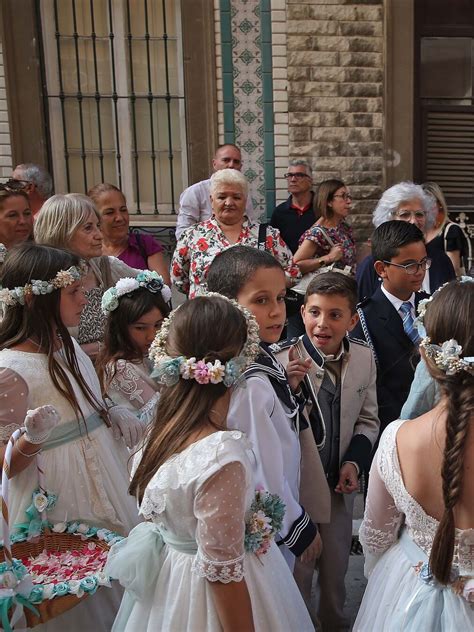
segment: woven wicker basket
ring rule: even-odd
[[[0,562],[10,562],[14,559],[23,559],[38,556],[42,551],[61,553],[80,550],[84,547],[84,541],[80,534],[62,533],[55,533],[46,527],[42,534],[32,541],[22,541],[11,544],[8,520],[8,486],[11,455],[14,444],[22,434],[22,430],[16,430],[9,441],[5,454],[2,476],[2,504],[4,547],[0,546]],[[34,627],[58,616],[71,609],[90,595],[85,591],[81,598],[74,594],[58,595],[51,599],[46,599],[39,603],[35,603],[34,607],[40,615],[36,615],[26,607],[23,612],[29,628]],[[94,536],[86,538],[88,542],[93,542],[97,548],[108,551],[109,545],[104,541]],[[43,471],[38,463],[38,480],[40,489],[44,490]],[[47,522],[45,511],[41,515],[43,522]]]

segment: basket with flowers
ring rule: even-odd
[[[15,431],[8,443],[5,453],[2,480],[3,543],[0,549],[0,622],[4,632],[10,632],[24,614],[28,628],[45,622],[69,610],[102,586],[110,586],[110,581],[103,571],[110,546],[121,540],[121,536],[109,530],[74,521],[53,523],[47,519],[47,511],[55,506],[58,497],[45,489],[41,465],[37,462],[38,480],[39,486],[32,494],[32,504],[26,509],[26,521],[15,526],[15,532],[10,535],[8,520],[8,477],[13,446],[22,433],[21,429]]]

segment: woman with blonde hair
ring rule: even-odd
[[[70,193],[65,195],[59,194],[53,196],[45,202],[34,224],[34,236],[36,243],[52,246],[70,251],[86,261],[88,266],[88,272],[83,282],[88,302],[81,315],[78,330],[72,331],[82,348],[90,357],[95,358],[100,351],[104,335],[105,318],[101,310],[102,294],[122,277],[135,277],[139,271],[128,266],[114,257],[102,256],[102,235],[100,227],[100,217],[92,200],[87,196],[75,193]]]

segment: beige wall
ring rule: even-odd
[[[3,49],[2,42],[0,39],[0,178],[6,178],[10,176],[12,171],[12,156],[7,101],[6,97],[5,76],[3,58]]]

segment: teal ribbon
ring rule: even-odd
[[[46,442],[43,443],[42,447],[42,451],[46,451],[71,442],[79,438],[84,437],[93,432],[98,428],[104,425],[104,422],[101,416],[97,413],[93,413],[84,421],[81,419],[77,420],[75,419],[55,427]]]
[[[19,594],[13,594],[8,597],[0,598],[0,617],[4,632],[13,632],[12,626],[18,621],[22,614],[25,607],[32,611],[34,615],[39,617],[39,612],[27,598]],[[9,610],[15,605],[17,606],[11,618],[8,616]]]

